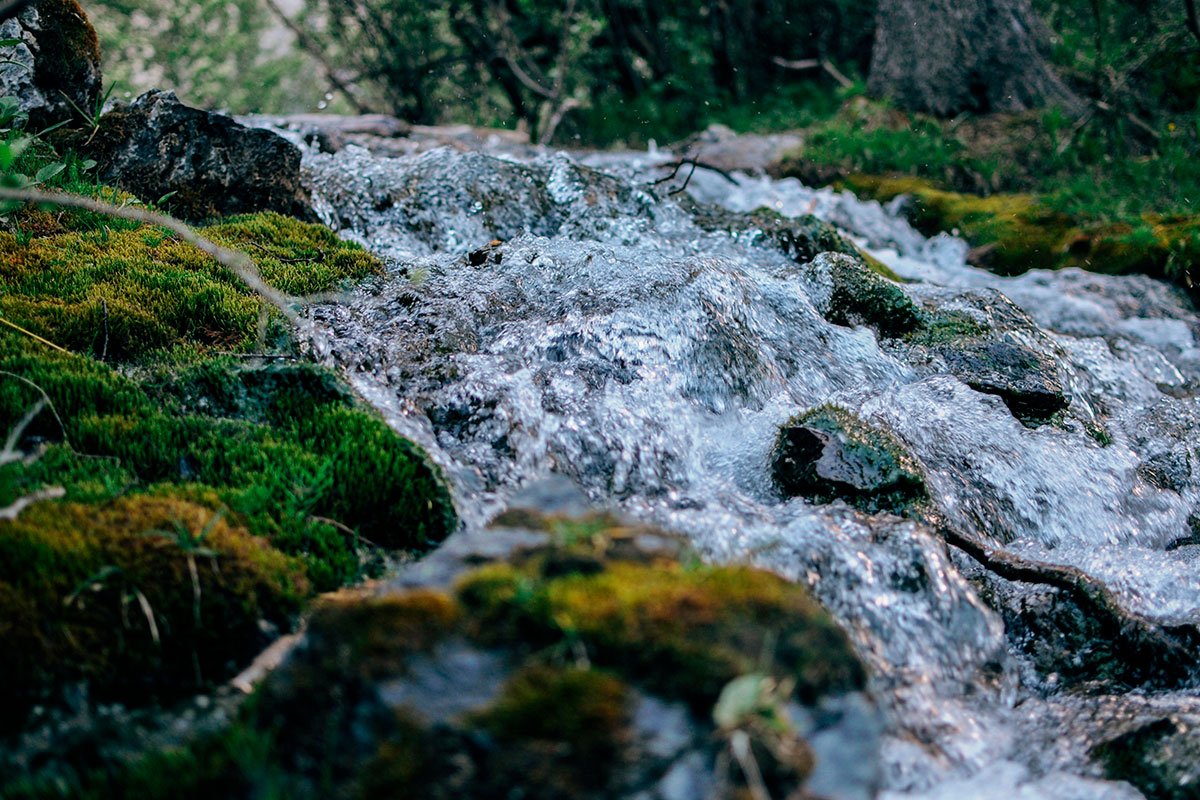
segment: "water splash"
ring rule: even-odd
[[[1171,289],[1148,279],[1103,277],[1069,270],[1001,279],[965,265],[965,244],[948,236],[926,239],[881,205],[795,182],[737,176],[736,185],[700,170],[689,187],[694,197],[740,211],[766,206],[789,216],[810,212],[832,222],[907,280],[907,293],[919,304],[1005,322],[1004,335],[1059,365],[1069,409],[1036,428],[1018,422],[1004,402],[912,357],[905,345],[823,319],[802,267],[741,237],[698,229],[687,212],[650,186],[660,154],[536,155],[526,158],[445,149],[388,159],[349,146],[335,155],[308,152],[304,162],[320,214],[388,260],[391,276],[344,302],[315,309],[325,355],[345,366],[355,384],[401,431],[426,445],[451,476],[466,524],[481,525],[521,486],[551,471],[569,475],[597,501],[688,534],[709,559],[749,559],[806,583],[856,637],[890,720],[886,760],[888,797],[1129,797],[1128,786],[1099,782],[1086,750],[1097,723],[1042,670],[1034,669],[1007,635],[1000,613],[981,599],[979,568],[913,522],[780,497],[769,480],[769,452],[779,425],[805,408],[832,401],[894,431],[923,466],[936,510],[950,523],[1015,555],[1076,567],[1103,581],[1128,609],[1163,623],[1195,622],[1200,608],[1190,522],[1200,496],[1194,449],[1200,414],[1194,394],[1200,372],[1196,314]]]

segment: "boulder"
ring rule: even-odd
[[[825,796],[847,800],[873,797],[878,783],[880,717],[865,690],[865,673],[846,636],[801,586],[752,567],[699,566],[679,538],[602,514],[570,516],[523,509],[505,514],[491,530],[461,533],[390,584],[339,595],[324,602],[313,615],[305,639],[257,694],[252,725],[277,733],[278,768],[299,786],[321,779],[338,796],[672,798],[731,796],[762,790],[774,797],[803,797],[806,786],[834,787]]]
[[[101,119],[100,128],[83,147],[101,166],[101,180],[128,190],[148,203],[164,199],[165,208],[188,221],[258,211],[273,211],[303,219],[314,219],[307,191],[301,183],[301,151],[273,131],[245,127],[226,115],[192,108],[180,102],[172,92],[154,90],[143,95],[128,106],[112,110]]]
[[[6,63],[0,64],[0,96],[16,97],[20,109],[29,115],[29,129],[36,131],[54,124],[94,113],[102,92],[101,57],[97,36],[79,3],[74,0],[37,0],[24,8],[19,14],[0,23],[0,39],[20,40],[20,44],[3,49],[2,58]]]
[[[1014,416],[1028,426],[1041,425],[1069,405],[1064,374],[1055,355],[1054,345],[1026,314],[998,292],[966,292],[947,303],[936,302],[926,313],[926,326],[905,337],[907,358],[915,367],[935,373],[953,375],[976,391],[1000,397]]]

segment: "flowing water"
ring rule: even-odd
[[[782,497],[770,481],[769,456],[778,426],[805,408],[832,401],[895,433],[922,466],[935,508],[947,524],[1014,557],[1075,567],[1104,582],[1124,609],[1160,626],[1193,624],[1200,606],[1190,522],[1200,494],[1195,448],[1200,427],[1200,320],[1174,290],[1147,278],[1039,271],[1004,279],[965,265],[966,244],[948,235],[926,240],[885,207],[797,183],[698,170],[687,188],[695,198],[739,211],[766,205],[788,216],[810,212],[835,224],[905,279],[909,296],[928,306],[1021,322],[1010,334],[1058,363],[1070,408],[1045,424],[1027,428],[995,395],[978,393],[952,375],[921,367],[870,328],[833,326],[819,313],[821,288],[803,268],[745,235],[703,231],[655,180],[668,156],[654,152],[580,155],[441,149],[389,159],[352,145],[335,154],[305,151],[308,179],[325,220],[386,258],[391,274],[347,299],[314,308],[318,346],[401,431],[428,447],[450,477],[465,525],[483,525],[516,489],[552,472],[569,476],[597,503],[686,534],[713,561],[750,560],[806,583],[851,633],[873,672],[873,687],[887,720],[881,780],[886,798],[1138,798],[1129,784],[1103,781],[1087,750],[1112,730],[1170,716],[1181,727],[1200,716],[1188,674],[1133,689],[1101,672],[1067,686],[1052,659],[1034,657],[1006,621],[1049,609],[1043,591],[994,576],[917,522]]]

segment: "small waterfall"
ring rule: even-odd
[[[795,182],[697,172],[687,189],[694,199],[742,212],[766,206],[788,217],[811,213],[834,224],[904,280],[903,291],[920,307],[994,331],[994,339],[1046,365],[1067,406],[1032,424],[1017,418],[1012,399],[965,378],[953,351],[881,338],[874,329],[829,323],[814,272],[743,234],[704,230],[682,204],[652,185],[661,153],[511,155],[441,149],[391,159],[351,145],[337,154],[306,152],[307,177],[325,220],[386,258],[391,277],[314,310],[326,358],[344,366],[360,391],[403,432],[427,446],[451,477],[466,524],[484,524],[517,488],[551,472],[570,476],[598,503],[687,534],[712,561],[750,560],[808,584],[851,633],[873,671],[873,686],[890,721],[885,756],[889,797],[1137,797],[1126,785],[1101,781],[1087,754],[1096,729],[1111,718],[1191,710],[1177,677],[1148,694],[1096,676],[1086,696],[1067,689],[1069,665],[1035,653],[1020,640],[1020,619],[1035,635],[1046,592],[992,575],[921,523],[781,496],[771,481],[770,452],[780,425],[805,409],[832,402],[893,433],[919,462],[936,516],[1009,557],[1063,566],[1101,581],[1124,609],[1160,625],[1195,624],[1200,602],[1192,521],[1200,494],[1193,443],[1200,440],[1198,318],[1173,290],[1148,278],[1037,271],[1004,279],[965,265],[966,244],[947,235],[926,240],[886,207]]]

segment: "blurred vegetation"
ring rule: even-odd
[[[140,705],[205,689],[227,678],[292,621],[309,597],[379,573],[390,553],[423,549],[447,536],[457,520],[440,475],[417,446],[401,437],[355,397],[337,373],[304,360],[281,317],[216,261],[161,228],[77,210],[8,205],[0,218],[0,428],[5,438],[0,464],[0,649],[9,654],[0,668],[0,732],[17,727],[33,704],[55,702],[61,690],[83,680],[94,698]],[[326,229],[269,212],[214,221],[200,230],[213,240],[252,253],[265,280],[296,296],[330,291],[382,272],[378,259]],[[95,182],[90,165],[57,154],[40,139],[8,131],[0,142],[0,176],[7,185],[46,185],[124,205],[137,199]]]

